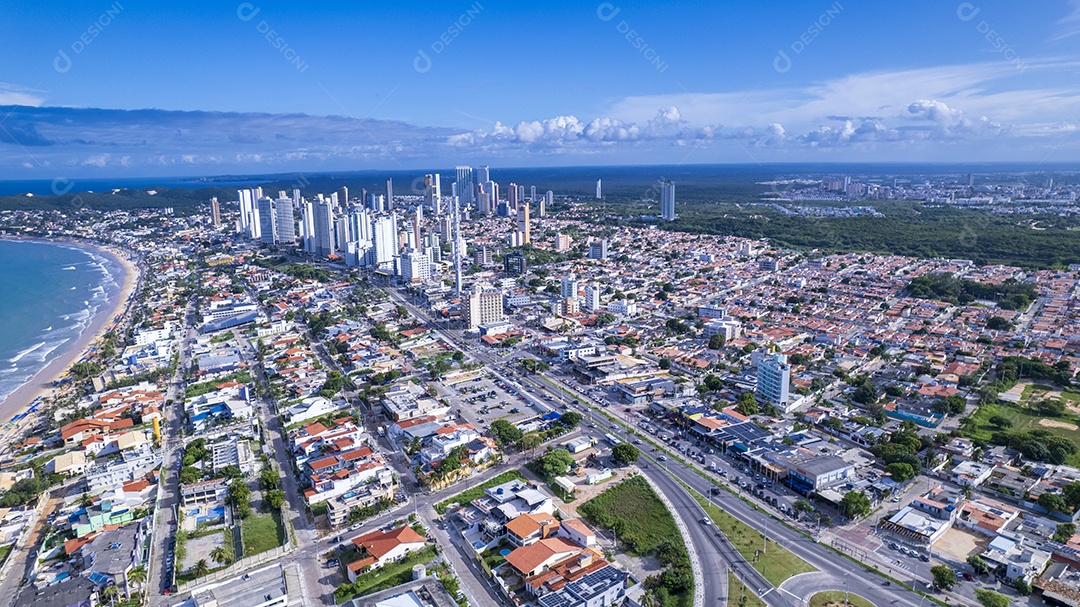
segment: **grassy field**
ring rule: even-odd
[[[739,602],[742,596],[746,596],[746,601],[742,607],[766,607],[766,603],[749,589],[744,586],[734,573],[728,570],[728,592],[727,607],[740,607]]]
[[[682,539],[672,515],[645,480],[641,477],[634,477],[607,490],[580,506],[577,511],[597,526],[616,530],[619,542],[628,548],[627,552],[636,556],[646,556],[662,544],[668,542],[682,544]]]
[[[812,596],[809,601],[809,607],[844,607],[845,603],[845,591],[832,590],[828,591],[820,592]],[[875,607],[872,603],[862,597],[858,596],[853,593],[848,593],[846,606],[851,607]]]
[[[342,603],[353,598],[370,594],[408,582],[412,579],[412,567],[417,564],[425,564],[437,557],[434,546],[429,546],[421,550],[412,553],[400,561],[390,563],[380,568],[358,576],[356,582],[342,584],[335,592],[335,598],[338,603]]]
[[[685,576],[686,586],[678,591],[666,588],[663,583],[653,590],[656,605],[663,607],[687,607],[693,603],[692,575],[685,545],[672,514],[644,478],[637,476],[628,479],[608,489],[580,506],[577,511],[594,526],[615,530],[620,545],[627,554],[637,556],[656,555],[667,569],[661,578],[671,575]]]
[[[695,491],[690,490],[693,496],[705,509],[717,527],[746,560],[750,562],[770,583],[777,587],[787,579],[797,574],[816,571],[816,569],[772,540],[768,540],[765,554],[755,557],[755,553],[763,548],[762,534],[713,504]],[[735,499],[725,494],[722,499]]]
[[[284,544],[285,536],[279,513],[264,514],[260,513],[253,513],[241,521],[241,529],[243,545],[243,556],[249,556],[270,550]]]
[[[1047,418],[1036,410],[1008,404],[999,403],[995,404],[988,403],[979,407],[971,417],[975,423],[967,433],[971,438],[987,441],[998,428],[989,423],[990,417],[1001,416],[1009,420],[1013,425],[1006,430],[1011,433],[1026,432],[1034,430],[1045,430],[1055,435],[1064,437],[1075,443],[1080,445],[1080,430],[1077,425],[1077,416],[1070,413],[1058,418]],[[1069,456],[1065,463],[1075,467],[1080,465],[1080,452]],[[1062,396],[1067,401],[1075,395],[1067,393]]]
[[[455,503],[462,504],[468,503],[484,494],[484,490],[488,488],[514,480],[525,480],[521,473],[516,470],[510,470],[491,479],[477,486],[464,491],[452,497],[437,503],[434,507],[437,512],[444,515],[448,506]]]

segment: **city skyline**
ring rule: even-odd
[[[636,3],[561,3],[544,12],[480,2],[431,4],[425,7],[293,8],[278,3],[199,3],[193,8],[154,9],[117,2],[108,5],[74,6],[50,15],[25,2],[9,8],[24,24],[0,45],[13,60],[0,77],[0,166],[17,178],[219,174],[300,170],[401,169],[481,163],[497,156],[504,165],[631,164],[893,161],[1070,161],[1079,157],[1080,92],[1073,82],[1080,3],[1027,6],[917,3],[899,12],[838,2],[770,11],[769,7],[719,7],[689,2],[679,10]],[[558,44],[522,42],[515,32],[532,32],[542,41],[557,31]],[[188,44],[177,53],[176,40],[212,40],[213,44]],[[880,36],[883,21],[899,36]],[[352,23],[369,24],[349,36]],[[170,35],[158,36],[164,18]],[[345,35],[349,44],[326,44]]]

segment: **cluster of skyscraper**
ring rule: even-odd
[[[392,180],[387,180],[385,195],[362,190],[359,198],[350,198],[347,187],[342,187],[328,196],[317,194],[313,200],[302,197],[299,189],[294,189],[291,197],[281,190],[276,198],[265,196],[261,187],[239,190],[240,216],[236,226],[236,232],[269,245],[301,246],[305,252],[320,258],[338,258],[346,264],[401,276],[404,281],[417,284],[430,280],[434,268],[442,264],[442,238],[451,243],[457,285],[460,291],[460,260],[466,253],[466,244],[460,237],[459,222],[470,218],[470,213],[516,217],[517,221],[508,243],[511,247],[530,244],[531,203],[537,204],[541,218],[553,202],[553,192],[549,190],[539,199],[536,186],[531,187],[527,199],[524,186],[509,184],[505,201],[499,199],[499,185],[491,179],[489,167],[458,166],[449,197],[443,195],[440,174],[424,174],[422,200],[407,197],[395,202]],[[427,234],[422,234],[423,216],[426,211],[435,221],[435,227]],[[213,201],[212,208],[216,223],[220,221],[220,209]],[[396,202],[416,201],[415,205],[398,209]],[[403,221],[399,221],[399,210],[404,212]]]

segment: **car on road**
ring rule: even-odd
[[[711,525],[712,523],[711,519],[708,517],[704,517],[701,519],[701,523],[705,525]]]
[[[349,528],[350,531],[355,531],[360,529],[363,525],[362,523],[358,523],[351,525]]]
[[[657,457],[658,461],[667,461],[667,457],[663,455],[661,455]]]
[[[961,574],[965,580],[971,582],[975,581],[975,580],[974,576],[970,573],[965,572]]]

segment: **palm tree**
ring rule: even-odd
[[[208,565],[205,559],[201,559],[194,565],[193,573],[195,577],[202,577],[209,574],[210,570]]]
[[[101,592],[101,597],[106,600],[108,600],[111,604],[115,604],[115,600],[117,596],[119,591],[116,585],[110,585],[103,588]]]
[[[147,573],[145,568],[141,565],[131,570],[127,575],[128,582],[137,586],[141,586],[147,579]]]
[[[210,554],[210,558],[214,561],[220,564],[224,564],[228,562],[229,558],[227,552],[223,546],[218,546],[211,550]]]

